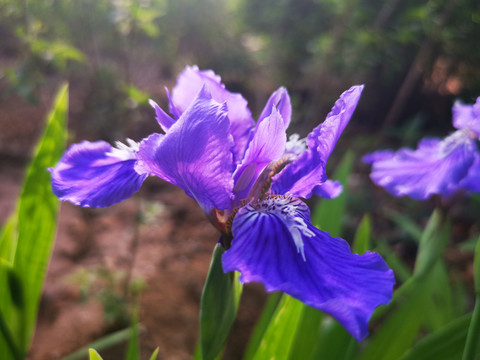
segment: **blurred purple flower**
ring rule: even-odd
[[[180,187],[199,204],[210,220],[222,233],[223,244],[227,249],[222,258],[224,271],[240,271],[240,282],[262,282],[268,291],[283,291],[311,306],[333,315],[359,341],[368,334],[368,321],[375,308],[390,301],[395,280],[392,272],[378,253],[352,254],[346,241],[319,230],[311,224],[309,208],[297,197],[307,198],[315,194],[328,198],[339,196],[342,185],[326,178],[325,165],[340,135],[351,118],[364,86],[355,86],[343,93],[325,120],[304,139],[293,134],[287,142],[286,132],[291,116],[290,98],[285,88],[279,88],[271,96],[255,125],[245,100],[241,95],[228,92],[214,71],[201,71],[194,67],[186,67],[169,97],[171,117],[152,101],[157,120],[166,134],[153,134],[138,143],[129,140],[128,145],[118,144],[114,148],[104,142],[84,142],[71,146],[55,168],[51,169],[53,191],[59,198],[86,207],[104,207],[122,201],[137,191],[147,176],[154,175]]]
[[[480,154],[478,153],[476,140],[480,137],[480,96],[474,105],[465,105],[457,102],[453,107],[453,126],[459,129],[444,139],[428,138],[423,139],[419,142],[417,150],[403,148],[395,152],[390,150],[382,150],[364,156],[363,161],[373,166],[370,176],[374,183],[383,187],[394,196],[400,196],[407,195],[418,200],[424,200],[435,194],[447,197],[460,190],[471,192],[480,192]]]

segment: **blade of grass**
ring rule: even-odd
[[[156,360],[158,355],[159,350],[158,346],[154,351],[149,359],[150,360]]]
[[[131,327],[109,334],[98,340],[66,356],[61,360],[80,360],[85,358],[89,355],[89,350],[95,349],[100,351],[121,343],[124,343],[131,338],[132,334],[132,329]]]
[[[88,352],[89,356],[89,360],[103,360],[101,356],[99,355],[97,351],[93,349],[89,349]]]

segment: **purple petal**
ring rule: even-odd
[[[385,188],[389,192],[395,196],[407,195],[418,200],[425,200],[433,194],[449,195],[461,187],[460,183],[467,174],[473,161],[476,150],[476,144],[464,130],[460,130],[442,141],[438,139],[425,139],[420,142],[416,151],[405,148],[386,156],[387,152],[382,152],[380,156],[375,153],[368,156],[373,159],[378,158],[372,162],[373,167],[370,176],[374,183]]]
[[[136,161],[133,151],[128,153],[123,157],[114,156],[122,153],[118,149],[114,149],[107,143],[102,141],[94,142],[83,141],[70,147],[55,168],[50,169],[52,176],[52,188],[55,195],[61,200],[85,207],[107,207],[122,201],[132,196],[141,186],[147,175],[137,173],[133,167]]]
[[[337,181],[330,180],[326,180],[323,184],[315,186],[313,190],[313,194],[320,196],[326,199],[332,199],[337,197],[342,193],[343,189],[343,187],[341,183]]]
[[[355,109],[363,90],[363,86],[353,86],[342,94],[335,104],[325,121],[312,131],[308,136],[307,141],[308,149],[298,156],[298,158],[289,164],[277,175],[273,179],[272,188],[274,193],[279,194],[286,194],[298,197],[307,198],[311,196],[314,188],[326,181],[325,168],[326,163],[338,140],[345,127],[348,123]]]
[[[249,193],[252,186],[262,171],[268,164],[281,158],[285,152],[286,137],[284,121],[281,115],[274,107],[269,116],[261,120],[254,131],[252,139],[249,144],[242,162],[236,170],[234,174],[234,191],[238,205],[240,200],[245,199]]]
[[[292,111],[290,98],[288,92],[285,87],[280,87],[271,95],[266,104],[258,120],[259,123],[265,118],[271,114],[273,105],[279,111],[284,121],[286,130],[290,124]]]
[[[229,129],[229,121],[225,104],[221,105],[212,99],[204,88],[191,105],[171,127],[165,137],[158,134],[152,135],[141,143],[138,154],[137,171],[155,175],[184,189],[186,193],[197,201],[207,214],[215,207],[219,210],[229,208],[232,196],[233,182],[232,178],[233,166],[231,148],[233,144]]]
[[[167,132],[170,127],[175,123],[175,119],[174,119],[167,114],[159,105],[152,100],[149,100],[149,103],[155,110],[156,115],[156,119],[159,124],[165,133],[166,132]]]
[[[368,252],[362,255],[352,254],[347,243],[342,238],[333,238],[327,233],[317,229],[310,223],[308,207],[300,200],[288,197],[271,197],[259,204],[245,206],[239,210],[233,222],[233,239],[231,248],[223,255],[223,267],[225,272],[236,270],[241,273],[240,282],[262,282],[268,292],[280,290],[300,300],[308,305],[331,314],[360,342],[368,333],[368,321],[375,308],[390,301],[395,281],[393,274],[379,254]]]
[[[474,160],[472,164],[469,169],[467,176],[461,181],[460,186],[468,191],[473,192],[480,192],[480,155],[477,151],[474,155]]]
[[[380,150],[373,153],[368,154],[362,157],[362,161],[367,164],[371,165],[376,162],[378,161],[390,159],[394,156],[395,152],[391,150]]]
[[[455,103],[452,109],[453,115],[453,124],[455,128],[460,129],[468,129],[473,132],[474,132],[477,138],[480,138],[480,97],[478,97],[475,104],[471,105],[461,104],[463,103],[457,102]]]
[[[246,101],[240,94],[227,91],[221,82],[221,78],[211,70],[200,71],[196,66],[191,67],[187,66],[182,73],[178,77],[176,86],[172,89],[172,102],[173,106],[179,113],[183,113],[187,109],[204,84],[214,100],[220,103],[227,102],[228,114],[230,121],[230,132],[232,135],[235,143],[233,151],[234,155],[234,160],[238,163],[242,159],[249,136],[254,123]]]

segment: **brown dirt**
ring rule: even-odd
[[[41,301],[36,331],[28,357],[29,360],[59,359],[113,331],[127,326],[119,316],[113,321],[104,318],[107,313],[99,299],[108,282],[99,273],[115,278],[112,293],[119,296],[108,304],[112,309],[116,301],[122,301],[124,277],[132,263],[132,280],[143,279],[146,285],[141,297],[139,320],[143,328],[140,339],[142,359],[148,358],[155,348],[159,348],[159,359],[191,359],[194,351],[198,333],[198,316],[201,293],[211,257],[218,235],[195,202],[180,189],[157,179],[148,179],[139,194],[128,200],[106,209],[83,209],[67,203],[61,204],[58,231]],[[5,221],[14,208],[24,174],[25,164],[42,130],[45,115],[52,98],[54,89],[49,89],[42,97],[42,105],[34,106],[15,96],[0,100],[0,224]],[[262,286],[253,285],[246,288],[225,358],[233,359],[240,358],[246,342],[265,299]],[[125,343],[113,349],[100,351],[105,360],[125,358]],[[140,209],[148,214],[145,221],[139,224],[136,219]],[[88,297],[81,290],[87,281],[93,282]],[[138,242],[136,247],[132,246],[135,236]]]

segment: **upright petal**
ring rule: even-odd
[[[157,134],[152,135],[140,144],[136,168],[139,172],[152,174],[180,187],[200,204],[203,210],[208,214],[214,206],[218,209],[228,209],[232,196],[233,182],[232,178],[233,166],[231,149],[233,144],[229,129],[229,120],[227,116],[227,107],[214,101],[206,90],[202,89],[198,96],[191,105],[170,128],[165,136]]]
[[[159,124],[164,132],[167,132],[170,127],[174,124],[175,120],[166,113],[165,112],[157,103],[152,100],[149,100],[149,104],[154,108],[156,116],[156,119]]]
[[[92,142],[84,141],[70,147],[56,166],[50,170],[52,175],[52,188],[54,193],[59,199],[69,201],[76,205],[95,208],[111,206],[128,198],[138,191],[147,175],[135,172],[134,166],[136,159],[134,151],[125,146],[121,149],[115,149],[104,141]]]
[[[312,195],[312,191],[317,185],[321,185],[326,180],[325,169],[326,163],[338,140],[345,127],[348,123],[353,113],[360,98],[363,88],[363,86],[354,86],[342,94],[335,104],[325,121],[316,128],[308,135],[307,142],[308,149],[298,156],[298,158],[289,164],[277,175],[273,179],[272,188],[274,193],[281,194],[286,194],[298,197],[308,198]]]
[[[477,144],[468,135],[468,131],[460,130],[442,141],[438,139],[425,139],[420,142],[417,150],[401,149],[396,152],[386,152],[374,153],[367,156],[366,161],[372,163],[372,171],[370,176],[374,183],[385,188],[389,192],[395,196],[402,196],[407,195],[418,200],[425,200],[433,194],[447,196],[461,188],[460,182],[467,174],[473,162]]]
[[[243,160],[234,173],[234,190],[238,206],[240,200],[245,199],[249,193],[251,188],[262,171],[268,164],[281,158],[285,150],[286,138],[285,127],[283,119],[280,113],[273,107],[269,116],[260,121],[253,134],[252,140],[250,141]]]
[[[368,252],[362,255],[352,254],[347,243],[342,238],[332,238],[328,233],[318,230],[310,223],[308,207],[298,199],[274,196],[258,204],[244,206],[239,210],[233,222],[233,239],[231,247],[223,256],[223,267],[225,272],[236,270],[241,273],[240,282],[258,282],[263,283],[267,291],[282,291],[313,307],[331,314],[360,342],[368,333],[368,321],[375,308],[390,301],[395,281],[393,273],[378,254]]]
[[[250,132],[254,124],[247,102],[240,94],[230,92],[225,89],[225,85],[221,83],[221,78],[211,70],[200,71],[197,66],[187,66],[182,73],[178,77],[176,86],[173,88],[171,97],[173,106],[179,113],[183,113],[187,109],[204,84],[214,100],[220,103],[227,102],[228,114],[230,121],[230,132],[232,135],[235,143],[233,151],[235,163],[239,163],[243,157],[246,145],[249,138]]]
[[[292,111],[290,98],[287,89],[282,86],[271,95],[266,104],[258,120],[258,124],[265,118],[270,115],[273,107],[275,107],[280,113],[284,121],[285,129],[287,129],[290,123]]]
[[[480,136],[480,97],[478,97],[475,104],[471,105],[465,104],[458,102],[455,103],[452,109],[453,117],[453,124],[455,128],[460,129],[468,129],[474,133],[478,139]]]

